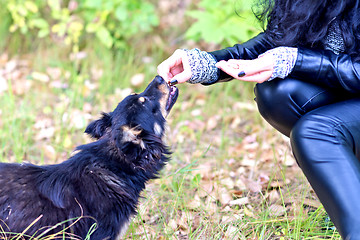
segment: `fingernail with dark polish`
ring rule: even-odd
[[[242,77],[246,75],[247,74],[243,71],[241,71],[238,75],[238,77]]]
[[[171,86],[178,84],[178,81],[175,79],[174,79],[170,81],[169,84]]]

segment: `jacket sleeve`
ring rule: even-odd
[[[341,54],[337,55],[328,50],[316,50],[299,47],[298,50],[298,54],[296,62],[291,74],[288,76],[304,81],[310,82],[328,87],[337,89],[341,88],[352,93],[360,93],[360,61],[353,58],[349,55],[345,54]]]
[[[253,38],[242,44],[237,44],[232,47],[230,47],[212,52],[209,52],[216,60],[218,62],[222,60],[237,59],[242,59],[249,60],[257,58],[261,54],[272,48],[276,47],[269,39],[266,33],[263,32]],[[233,78],[221,70],[219,70],[220,72],[218,80],[216,82],[223,82],[228,81],[233,79]],[[208,85],[215,83],[213,82],[209,84],[203,84]]]

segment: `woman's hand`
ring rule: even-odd
[[[167,59],[160,64],[158,65],[157,70],[158,74],[162,77],[163,77],[165,81],[170,82],[174,84],[179,83],[183,83],[187,81],[191,78],[192,75],[187,54],[185,51],[178,49]]]
[[[231,59],[227,61],[221,61],[216,64],[216,66],[231,76],[238,80],[254,82],[261,83],[265,81],[269,80],[272,75],[274,67],[274,58],[272,54],[265,54],[260,57],[256,59],[252,60],[241,60]]]

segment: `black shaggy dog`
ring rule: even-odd
[[[141,94],[130,95],[120,102],[114,111],[109,113],[104,113],[100,119],[90,123],[85,132],[92,136],[97,141],[77,147],[77,152],[65,162],[55,165],[39,166],[28,164],[18,164],[0,163],[0,228],[0,239],[12,237],[10,233],[25,233],[18,239],[39,239],[44,236],[57,235],[57,239],[85,239],[90,229],[96,228],[91,235],[90,239],[96,240],[111,239],[117,239],[125,232],[131,218],[135,213],[140,193],[144,188],[147,181],[156,177],[158,173],[169,159],[169,151],[163,142],[165,123],[165,119],[177,98],[179,90],[175,87],[171,87],[158,75]]]

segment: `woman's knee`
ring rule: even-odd
[[[285,135],[289,136],[291,130],[300,117],[311,111],[320,107],[340,101],[349,97],[349,96],[340,92],[332,92],[332,91],[313,84],[290,78],[275,80],[256,85],[255,89],[256,101],[258,105],[259,111],[264,118],[266,120],[274,127]]]
[[[278,81],[275,80],[270,82],[265,82],[261,84],[257,84],[254,90],[258,107],[260,113],[267,122],[282,133],[289,136],[291,130],[293,126],[303,113],[301,109],[294,100],[292,96],[296,95],[296,91],[299,91],[299,88],[296,88],[294,83],[291,81],[280,80]]]

